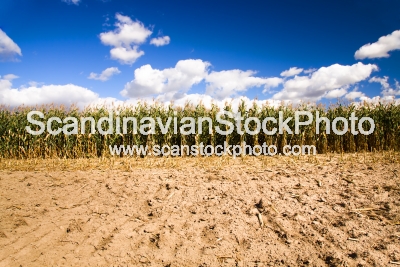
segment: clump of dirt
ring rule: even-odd
[[[22,218],[17,218],[16,220],[15,218],[13,225],[14,223],[14,228],[17,228],[21,226],[26,226],[28,225],[26,221]]]
[[[0,238],[7,238],[7,237],[4,232],[0,231]]]

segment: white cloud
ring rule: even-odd
[[[342,92],[350,86],[364,80],[369,77],[372,72],[378,70],[377,65],[369,64],[365,65],[360,62],[350,66],[346,65],[346,66],[335,64],[328,67],[322,67],[309,76],[297,76],[284,82],[284,86],[282,90],[274,95],[273,98],[278,100],[315,101],[319,100],[327,94],[331,97],[338,93]],[[340,90],[330,93],[330,91],[339,89]]]
[[[88,77],[88,79],[98,80],[102,81],[106,81],[110,79],[112,76],[120,73],[119,69],[116,67],[111,67],[106,69],[100,74],[98,74],[93,72],[92,71]]]
[[[149,64],[142,66],[134,71],[134,80],[126,84],[124,89],[120,94],[126,97],[142,97],[156,95],[166,93],[178,93],[178,91],[185,92],[190,89],[193,85],[202,81],[205,77],[210,63],[200,60],[189,59],[187,60],[182,60],[178,61],[175,67],[161,70],[153,69]]]
[[[232,96],[236,96],[240,92],[244,92],[253,87],[257,87],[264,86],[264,92],[270,88],[275,87],[282,83],[283,79],[275,77],[269,78],[254,77],[255,71],[248,70],[246,71],[235,69],[233,70],[228,70],[215,72],[211,72],[206,78],[207,85],[206,89],[206,93],[213,96],[218,99],[223,99]]]
[[[170,37],[168,36],[162,36],[164,37],[153,38],[151,39],[150,44],[152,44],[156,46],[161,46],[168,45],[170,42]]]
[[[345,97],[346,99],[351,100],[355,100],[360,98],[364,98],[366,97],[365,94],[359,91],[355,90],[353,90],[353,91],[346,94]]]
[[[30,106],[33,105],[52,104],[50,103],[68,105],[75,104],[81,107],[83,107],[99,99],[98,94],[86,88],[71,84],[61,85],[45,85],[38,87],[31,86],[26,88],[22,87],[17,89],[12,87],[12,84],[10,80],[0,78],[0,104],[14,107],[22,105],[26,105]]]
[[[397,95],[400,95],[400,87],[398,81],[396,81],[396,85],[395,83],[396,89],[393,89],[390,85],[388,81],[389,77],[388,76],[384,76],[384,78],[374,77],[373,77],[369,80],[370,84],[372,82],[376,82],[381,84],[382,88],[381,95],[382,93],[383,97],[393,97]]]
[[[121,15],[117,13],[115,18],[119,21],[115,23],[116,29],[113,31],[106,32],[100,34],[100,38],[103,44],[118,47],[128,47],[132,44],[143,44],[152,33],[152,31],[148,29],[144,26],[142,22],[138,21],[132,21],[131,17]]]
[[[356,59],[375,58],[380,58],[384,57],[386,58],[390,56],[388,52],[395,50],[399,50],[400,48],[400,30],[397,30],[392,33],[388,35],[379,38],[377,42],[373,43],[369,43],[363,46],[358,50],[356,51],[354,55]]]
[[[130,48],[121,47],[117,47],[110,50],[111,59],[112,58],[117,60],[122,64],[133,64],[137,59],[145,54],[144,51],[138,51],[138,46],[134,46]]]
[[[294,76],[300,74],[303,70],[302,68],[292,67],[289,70],[283,71],[280,75],[284,77],[289,77]]]
[[[79,2],[82,0],[62,0],[62,2],[64,2],[68,4],[80,5],[79,4]]]
[[[124,89],[120,94],[126,97],[142,97],[166,94],[170,98],[177,99],[181,97],[196,84],[202,81],[206,81],[206,94],[211,96],[220,100],[228,97],[235,96],[240,92],[245,92],[250,88],[263,86],[264,89],[268,89],[271,87],[275,87],[282,83],[283,79],[279,78],[266,78],[254,77],[255,71],[230,70],[214,72],[209,73],[209,69],[210,63],[200,60],[200,59],[179,60],[175,67],[161,70],[152,68],[151,65],[144,65],[134,71],[134,80],[126,84]]]
[[[304,70],[305,75],[306,74],[309,74],[314,72],[318,69],[314,68],[309,68],[311,69]]]
[[[13,60],[16,55],[22,56],[22,53],[20,48],[5,32],[0,29],[0,59],[9,60]]]
[[[396,99],[395,97],[391,96],[384,97],[376,96],[371,98],[366,96],[364,96],[359,98],[360,101],[358,102],[352,102],[359,105],[365,102],[371,104],[376,105],[380,104],[393,103],[396,105],[400,105],[400,99]]]
[[[8,75],[4,75],[3,78],[4,79],[10,81],[14,80],[15,79],[20,78],[16,75],[12,74],[6,74]],[[1,75],[0,77],[1,79]]]
[[[324,97],[329,99],[338,98],[342,97],[343,96],[347,93],[347,89],[345,88],[341,88],[339,89],[335,89],[328,92]]]
[[[130,17],[121,15],[117,13],[116,16],[117,22],[115,23],[116,29],[112,31],[105,32],[100,34],[100,40],[104,45],[108,45],[113,47],[110,52],[112,58],[120,61],[121,64],[132,64],[140,57],[145,53],[139,50],[139,45],[145,42],[152,33],[152,31],[145,27],[142,22],[138,21],[133,21]]]
[[[375,76],[376,77],[372,77],[369,81],[370,83],[372,82],[376,82],[381,84],[384,89],[389,89],[390,87],[389,83],[388,82],[388,76],[384,76],[384,78],[380,78]]]
[[[130,98],[124,101],[110,97],[104,98],[100,98],[98,94],[86,88],[71,84],[63,85],[45,85],[38,83],[30,83],[29,85],[18,88],[13,88],[12,84],[12,80],[18,76],[10,74],[0,78],[0,104],[4,104],[13,107],[21,105],[39,105],[52,103],[58,105],[63,104],[67,106],[72,104],[76,104],[81,108],[88,106],[95,106],[114,107],[120,105],[127,106],[134,105],[141,101],[145,101],[149,103],[156,101],[165,105],[172,103],[176,106],[184,106],[187,101],[193,104],[203,103],[209,109],[213,103],[221,108],[227,103],[231,103],[234,111],[236,110],[241,100],[244,100],[248,108],[252,105],[254,101],[260,106],[265,103],[275,106],[279,106],[283,102],[279,100],[250,100],[248,97],[240,96],[215,98],[214,96],[206,94],[186,93],[193,85],[205,80],[209,73],[210,63],[199,60],[188,59],[179,61],[173,68],[160,70],[154,69],[149,65],[145,65],[135,70],[135,79],[126,85],[122,94]],[[244,87],[260,84],[265,86],[266,82],[262,78],[252,77],[253,72],[247,72],[236,70],[231,71],[226,71],[221,73],[233,73],[246,74],[245,77]],[[219,80],[215,81],[206,82],[210,84],[216,83],[223,87],[228,86]],[[232,88],[236,88],[241,83],[235,80],[236,85]],[[93,74],[98,78],[103,74]],[[272,79],[268,83],[275,84]],[[222,72],[214,72],[215,75]],[[246,78],[252,78],[246,81]]]
[[[382,103],[384,104],[389,103],[393,103],[397,105],[400,105],[400,98],[395,97],[400,95],[400,85],[399,83],[396,79],[394,88],[391,87],[388,81],[390,77],[384,76],[383,78],[377,77],[372,77],[369,81],[370,83],[375,82],[381,84],[382,88],[381,89],[381,96],[368,97],[363,94],[359,98],[359,102],[356,102],[356,104],[360,104],[364,102],[375,105]]]

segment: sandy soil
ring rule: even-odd
[[[233,160],[211,159],[206,160],[187,159],[163,165],[155,159],[152,163],[138,162],[127,171],[122,167],[128,161],[112,161],[112,168],[102,169],[94,165],[77,167],[79,163],[69,162],[69,168],[57,171],[48,164],[41,169],[35,165],[37,170],[23,171],[11,170],[17,165],[29,167],[27,162],[11,163],[2,161],[0,176],[0,266],[395,266],[400,260],[400,167],[397,159],[377,159],[372,156],[367,160],[361,156],[349,156],[344,160],[339,156],[319,156],[314,160],[289,158],[267,159],[250,158]]]

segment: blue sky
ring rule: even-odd
[[[87,105],[91,103],[148,100],[155,98],[167,103],[173,101],[178,104],[187,101],[221,102],[238,98],[267,100],[274,104],[282,101],[295,102],[336,102],[338,98],[354,101],[375,101],[396,99],[400,97],[400,24],[400,1],[358,1],[352,0],[326,1],[177,1],[63,0],[1,0],[0,8],[0,103],[9,105],[55,103]]]

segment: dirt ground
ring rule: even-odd
[[[400,264],[400,166],[398,156],[372,154],[360,155],[326,155],[313,158],[292,158],[288,157],[231,159],[223,158],[195,159],[128,159],[103,162],[94,160],[34,161],[0,161],[0,266],[395,266]]]

